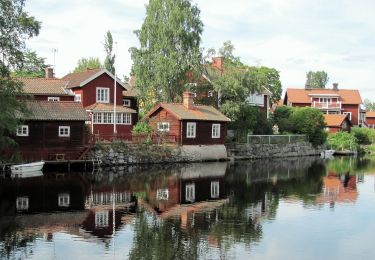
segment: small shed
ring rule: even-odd
[[[184,92],[183,97],[183,103],[160,103],[153,108],[144,118],[149,121],[150,126],[156,131],[160,132],[164,132],[169,136],[168,140],[175,140],[175,142],[181,145],[209,145],[224,144],[226,140],[227,130],[227,125],[231,120],[215,108],[211,106],[201,105],[195,105],[193,102],[194,94],[190,92]]]
[[[350,132],[353,125],[349,118],[349,115],[345,114],[326,114],[324,115],[326,126],[327,124],[328,132],[331,133],[335,133],[341,131],[343,131]]]
[[[375,129],[375,111],[367,111],[366,114],[366,122],[369,128],[371,128]]]

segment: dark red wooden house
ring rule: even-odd
[[[335,133],[341,131],[343,131],[350,132],[353,125],[349,118],[349,115],[333,114],[324,114],[325,122],[329,133]]]
[[[173,140],[180,145],[205,145],[224,144],[226,140],[227,130],[227,124],[231,120],[228,118],[215,108],[211,106],[201,105],[194,105],[193,100],[194,94],[190,92],[184,92],[183,97],[183,103],[161,103],[156,106],[145,116],[145,120],[148,120],[150,125],[154,130],[162,133],[164,132],[169,136],[169,140]]]
[[[71,73],[61,78],[68,82],[66,88],[75,93],[75,100],[81,102],[84,108],[90,113],[91,119],[91,124],[90,128],[92,133],[101,139],[111,140],[115,136],[120,139],[131,140],[131,130],[138,120],[137,107],[135,100],[135,96],[129,97],[125,100],[122,93],[127,90],[126,86],[118,79],[116,79],[116,91],[115,88],[115,78],[111,73],[104,69],[89,69],[83,72]],[[114,111],[116,107],[116,122],[114,119]]]
[[[68,101],[67,102],[41,101],[28,101],[26,104],[30,114],[21,115],[22,124],[18,126],[14,139],[18,143],[18,147],[20,154],[24,160],[31,161],[39,160],[70,159],[77,159],[86,149],[88,129],[85,125],[85,121],[90,119],[80,103]],[[16,149],[9,152],[15,154]]]

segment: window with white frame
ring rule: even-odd
[[[93,112],[92,119],[93,117],[93,123],[96,124],[113,124],[114,122],[113,118],[114,114],[113,112]],[[118,112],[120,113],[116,113],[116,123],[119,124],[127,125],[131,125],[132,121],[131,117],[131,113],[124,113]]]
[[[332,98],[319,98],[319,102],[322,103],[332,103]]]
[[[251,104],[261,106],[265,105],[264,104],[264,94],[254,93],[252,94],[250,94],[247,98],[248,103]]]
[[[48,97],[48,101],[60,101],[60,97]]]
[[[68,193],[59,193],[58,198],[58,206],[61,207],[69,207],[70,205],[70,194]]]
[[[81,94],[75,94],[74,99],[75,102],[81,102]]]
[[[96,212],[95,213],[95,227],[98,228],[108,227],[109,225],[109,211],[98,211]]]
[[[211,184],[211,198],[218,198],[219,196],[219,181],[212,181]]]
[[[350,112],[343,112],[344,115],[349,115],[348,119],[349,118],[350,121],[352,118],[352,113]]]
[[[129,99],[123,99],[123,106],[130,107],[131,105],[131,100]]]
[[[212,124],[212,138],[220,138],[220,124]]]
[[[29,206],[29,198],[26,196],[22,197],[17,197],[16,202],[16,209],[19,210],[28,210]]]
[[[191,184],[187,184],[185,187],[185,200],[189,202],[194,202],[195,200],[195,184],[193,183]]]
[[[16,135],[19,136],[29,136],[29,129],[28,125],[21,125],[17,127],[17,131]]]
[[[101,103],[109,103],[109,88],[102,88],[98,87],[96,90],[96,102]]]
[[[196,136],[196,123],[194,122],[187,122],[186,135],[187,138],[195,138]]]
[[[59,137],[69,137],[70,135],[70,126],[59,126],[59,128],[58,133]]]
[[[158,131],[162,131],[167,132],[170,130],[170,123],[168,122],[159,122],[158,121],[157,126]]]
[[[168,200],[169,196],[169,190],[165,188],[163,189],[157,189],[157,200]]]

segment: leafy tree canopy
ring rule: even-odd
[[[318,71],[312,72],[314,71],[309,71],[306,75],[307,78],[306,82],[306,86],[308,86],[312,88],[325,88],[329,80],[328,74],[324,71]]]
[[[25,112],[26,109],[22,101],[17,100],[17,96],[22,96],[22,87],[21,83],[13,80],[10,76],[11,70],[16,70],[21,69],[25,57],[24,53],[25,49],[25,41],[34,36],[38,35],[41,23],[24,11],[24,0],[0,0],[0,87],[0,136],[0,149],[6,147],[12,140],[8,137],[10,133],[14,133],[19,122],[17,115],[21,112]]]
[[[201,34],[203,30],[203,24],[200,18],[200,10],[188,0],[150,0],[146,8],[146,16],[140,30],[135,31],[140,43],[140,48],[130,48],[133,61],[133,67],[132,72],[137,76],[137,90],[140,103],[146,110],[149,109],[157,102],[163,101],[168,102],[175,102],[182,96],[182,92],[187,88],[186,83],[186,75],[189,71],[200,72],[201,52],[199,47],[201,40]]]
[[[22,64],[20,68],[12,72],[11,75],[14,77],[23,77],[40,78],[45,77],[45,69],[49,66],[45,64],[45,58],[39,57],[35,51],[27,50],[24,54]]]
[[[94,69],[103,68],[103,66],[100,61],[99,58],[94,57],[91,57],[87,58],[83,58],[79,59],[75,68],[73,72],[80,72],[84,71],[88,69]]]
[[[106,57],[104,63],[104,68],[105,68],[110,72],[113,74],[115,73],[115,66],[114,68],[115,60],[115,54],[111,53],[113,52],[113,39],[112,35],[110,31],[107,31],[104,42],[104,48],[106,53]]]
[[[369,99],[365,99],[364,102],[365,109],[369,111],[375,111],[375,102],[371,102]]]

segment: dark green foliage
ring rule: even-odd
[[[156,103],[161,101],[168,102],[175,102],[180,100],[183,92],[186,88],[186,76],[187,72],[192,71],[196,74],[200,74],[201,66],[201,53],[200,49],[201,35],[203,28],[203,24],[200,18],[200,10],[188,0],[150,0],[146,8],[146,16],[142,25],[141,29],[135,32],[139,40],[140,44],[139,49],[134,47],[129,50],[132,54],[133,64],[132,72],[137,76],[137,91],[141,107],[147,111]]]
[[[271,135],[273,134],[272,125],[270,121],[270,120],[267,119],[267,114],[261,111],[257,113],[257,118],[256,123],[254,127],[253,134],[258,135]]]
[[[133,127],[132,132],[134,134],[148,134],[153,132],[151,131],[153,131],[151,127],[147,122],[143,121],[140,121]]]
[[[326,140],[327,134],[325,130],[326,125],[323,114],[317,109],[312,108],[308,107],[302,108],[294,108],[290,118],[291,121],[294,126],[294,132],[298,134],[304,134],[308,136],[309,142],[316,146],[323,144]]]
[[[270,68],[262,66],[263,67],[257,68],[258,72],[264,87],[268,89],[272,94],[271,93],[270,100],[271,104],[277,103],[281,98],[282,91],[282,87],[280,79],[279,71],[273,68]]]
[[[106,53],[106,57],[104,63],[104,68],[108,70],[110,73],[114,74],[115,72],[115,66],[114,68],[115,60],[115,54],[112,54],[113,50],[113,39],[112,35],[110,31],[107,31],[106,36],[105,34],[104,48]]]
[[[352,133],[353,133],[357,140],[358,144],[363,145],[368,145],[372,143],[372,140],[375,136],[375,130],[373,129],[365,128],[353,127],[352,129]]]
[[[41,78],[45,77],[45,68],[49,67],[45,63],[45,58],[38,57],[38,56],[35,51],[31,51],[29,50],[24,53],[24,55],[21,67],[11,73],[12,77],[26,77],[37,78]]]
[[[75,68],[73,71],[74,72],[82,72],[87,70],[88,69],[94,69],[103,68],[103,66],[100,61],[99,58],[91,57],[87,58],[83,58],[79,59]]]
[[[274,126],[276,124],[279,128],[279,132],[282,133],[290,133],[294,131],[294,126],[290,119],[290,117],[293,111],[293,108],[288,106],[281,106],[277,107],[273,114],[272,119],[272,120]]]
[[[325,88],[327,83],[328,83],[329,78],[327,73],[324,71],[320,71],[312,72],[314,71],[309,71],[306,75],[307,79],[306,81],[306,85],[310,86],[312,88]]]
[[[358,145],[358,141],[353,133],[343,132],[341,132],[341,131],[328,136],[328,143],[331,148],[339,151],[348,150],[357,150]]]

